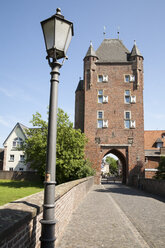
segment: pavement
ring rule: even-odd
[[[95,185],[74,213],[70,222],[66,228],[63,236],[60,242],[58,243],[57,248],[133,248],[165,248],[165,199],[157,197],[139,190],[123,185],[120,183],[107,183],[104,181],[102,185]]]

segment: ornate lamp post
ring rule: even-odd
[[[58,78],[60,74],[59,71],[62,65],[56,60],[66,58],[66,53],[73,35],[73,23],[66,20],[65,21],[64,16],[61,15],[61,11],[58,7],[56,14],[49,18],[41,22],[41,24],[44,36],[45,44],[47,52],[47,57],[49,64],[51,68],[51,85],[50,92],[49,113],[48,130],[47,153],[47,160],[45,177],[44,188],[43,219],[40,221],[42,226],[40,241],[41,239],[41,248],[54,248],[55,246],[55,209],[55,191],[56,157],[56,144],[57,122],[57,108],[58,86],[59,81]]]

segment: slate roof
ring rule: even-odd
[[[98,59],[99,64],[101,62],[128,62],[127,57],[128,54],[130,54],[130,52],[123,44],[121,40],[117,39],[104,39],[99,48],[97,49],[96,54],[97,55],[99,60]]]
[[[84,81],[82,80],[80,80],[77,87],[76,92],[79,91],[85,90],[84,89]]]
[[[92,43],[91,43],[89,48],[87,52],[85,57],[91,57],[89,56],[96,57],[97,57],[96,53],[92,45]]]
[[[159,137],[156,141],[156,143],[163,143],[163,142]]]
[[[131,57],[136,56],[141,56],[142,58],[142,56],[136,44],[135,43],[133,47],[130,55]]]

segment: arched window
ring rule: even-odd
[[[15,138],[13,142],[13,147],[21,147],[23,145],[23,141],[22,138]]]

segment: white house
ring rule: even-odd
[[[4,146],[4,155],[3,166],[3,170],[8,171],[28,171],[30,170],[29,165],[28,165],[24,163],[25,157],[24,153],[23,151],[18,149],[23,143],[27,137],[26,130],[29,129],[25,126],[19,123],[17,123],[3,144]]]

